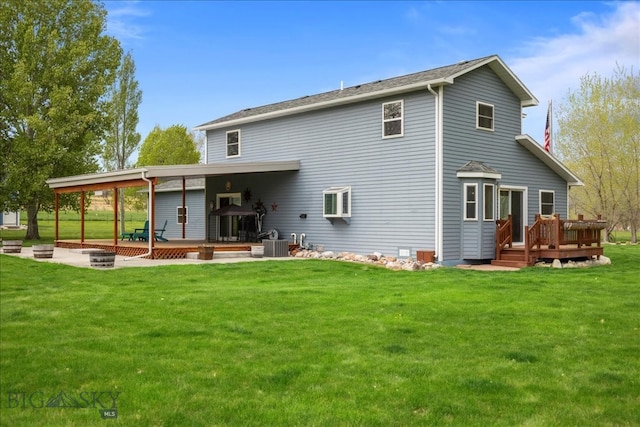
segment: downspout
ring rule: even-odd
[[[153,249],[152,243],[155,236],[155,230],[153,229],[152,220],[151,220],[153,215],[152,192],[153,188],[152,186],[153,182],[146,177],[145,175],[147,171],[143,170],[141,173],[141,177],[144,181],[148,182],[148,207],[147,211],[148,213],[147,218],[149,226],[148,252],[143,254],[131,257],[125,258],[124,261],[126,261],[149,256],[152,255]]]
[[[435,202],[436,206],[435,225],[435,247],[436,261],[442,261],[443,234],[442,229],[443,208],[442,204],[443,184],[442,180],[443,174],[442,131],[442,97],[432,88],[431,84],[427,84],[427,90],[434,96],[435,106],[435,162]],[[440,86],[440,91],[442,90],[442,86]]]

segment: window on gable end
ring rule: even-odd
[[[398,137],[403,136],[403,118],[404,114],[403,107],[403,101],[399,100],[382,104],[383,124],[383,138]]]
[[[234,130],[226,132],[226,157],[233,157],[240,156],[240,130]]]
[[[477,129],[489,130],[494,131],[494,105],[478,102],[477,103],[477,120],[476,125]]]

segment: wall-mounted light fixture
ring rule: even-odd
[[[307,214],[305,213],[301,214],[298,216],[302,219],[306,219],[307,218]]]

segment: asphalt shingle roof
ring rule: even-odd
[[[456,76],[491,58],[497,57],[493,55],[486,57],[475,59],[433,69],[358,85],[322,93],[252,108],[248,108],[205,123],[197,127],[204,127],[270,113],[323,103],[378,92],[425,82],[435,81]]]

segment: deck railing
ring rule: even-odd
[[[559,249],[561,245],[574,245],[578,248],[595,245],[601,248],[601,230],[605,228],[607,223],[599,217],[593,220],[585,220],[582,214],[575,220],[561,219],[558,214],[548,217],[536,214],[534,224],[525,227],[524,240],[524,256],[528,263],[533,251],[539,251],[543,245],[550,249]],[[507,247],[512,248],[512,219],[510,215],[506,220],[496,220],[497,227],[496,232],[496,260],[500,260],[502,251]]]
[[[585,220],[583,215],[578,215],[578,219],[574,220],[562,219],[556,214],[550,218],[544,218],[538,215],[536,217],[536,222],[540,220],[540,242],[552,248],[557,248],[563,245],[575,245],[579,248],[583,246],[590,246],[596,244],[599,248],[601,245],[601,230],[606,227],[606,221],[603,221],[599,215],[597,219],[591,220]]]

